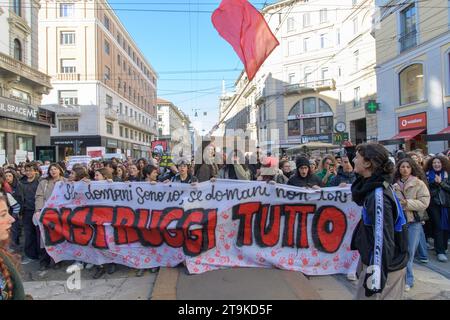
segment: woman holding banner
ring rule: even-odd
[[[396,196],[390,184],[395,165],[390,161],[388,152],[382,145],[374,143],[358,145],[356,149],[355,171],[359,176],[352,186],[352,198],[355,203],[363,207],[361,219],[353,234],[351,249],[359,252],[363,266],[355,298],[362,299],[382,300],[387,299],[402,299],[405,287],[406,268],[408,261],[408,249],[406,220],[400,203]]]
[[[36,192],[35,201],[35,213],[39,214],[46,202],[50,197],[54,189],[56,183],[64,180],[64,171],[58,164],[54,163],[48,167],[48,173],[47,177],[40,181]],[[56,264],[52,258],[48,254],[44,248],[43,244],[41,242],[41,246],[40,269],[41,271],[45,270],[49,267],[53,267],[55,269],[60,269],[60,263]]]

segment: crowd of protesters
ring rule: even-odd
[[[9,254],[22,254],[21,264],[27,264],[34,260],[39,262],[41,270],[61,268],[60,263],[55,263],[45,250],[41,242],[36,222],[33,218],[42,208],[51,195],[57,181],[104,181],[104,183],[121,182],[147,182],[152,184],[174,182],[192,184],[219,179],[250,180],[316,189],[327,187],[352,187],[353,200],[364,207],[369,193],[373,191],[368,182],[379,173],[379,178],[373,186],[381,185],[385,180],[392,188],[394,194],[388,197],[397,200],[405,214],[408,237],[406,246],[408,254],[400,259],[405,263],[404,290],[408,291],[414,285],[413,266],[414,257],[422,263],[428,263],[428,251],[434,249],[440,262],[447,262],[447,248],[449,233],[448,210],[450,206],[450,183],[449,179],[450,165],[448,156],[444,154],[424,155],[421,150],[406,153],[400,152],[390,156],[382,150],[371,158],[365,158],[359,162],[360,168],[355,167],[358,153],[348,153],[344,152],[313,157],[303,154],[289,158],[285,155],[277,159],[268,152],[264,156],[258,153],[254,156],[245,156],[238,150],[222,150],[218,152],[212,144],[204,144],[202,151],[202,163],[194,163],[194,159],[181,158],[177,163],[160,166],[161,157],[157,153],[148,159],[133,159],[129,157],[123,161],[115,158],[104,161],[96,160],[86,165],[76,164],[68,171],[64,160],[57,163],[42,163],[38,161],[6,165],[0,168],[0,210],[3,202],[7,204],[9,213],[12,218],[10,242],[6,251],[0,251],[0,272],[2,265],[1,259],[8,259]],[[78,261],[66,268],[70,274],[74,267],[90,269],[95,267],[93,278],[101,278],[105,273],[113,274],[117,267],[113,264],[95,266]],[[360,238],[355,240],[355,249],[361,250],[365,243]],[[47,173],[43,175],[41,169],[42,164],[47,166]],[[137,270],[136,275],[141,277],[146,270]],[[371,149],[359,149],[360,155],[364,152],[370,153]],[[157,272],[158,268],[152,268],[149,272]],[[377,163],[377,155],[381,160]]]

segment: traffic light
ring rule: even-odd
[[[369,100],[366,104],[366,111],[371,114],[376,113],[379,109],[379,103],[376,102],[376,100]]]

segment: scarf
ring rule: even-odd
[[[441,207],[441,216],[440,214],[441,220],[441,226],[442,230],[450,230],[449,219],[448,214],[449,216],[448,209],[449,208]],[[445,172],[443,171],[437,172],[433,170],[431,170],[426,173],[427,177],[428,180],[430,184],[435,182],[435,178],[438,174],[441,178],[442,182],[445,178]]]
[[[351,189],[353,201],[360,206],[364,206],[364,201],[368,193],[369,193],[376,189],[376,188],[383,187],[384,182],[389,182],[388,176],[375,174],[370,177],[366,178],[359,176],[352,185]]]

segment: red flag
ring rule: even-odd
[[[218,8],[213,12],[212,19],[212,23],[221,36],[232,45],[245,67],[249,81],[251,81],[262,64],[275,48],[280,44],[271,31],[267,23],[261,13],[246,0],[223,0]]]

